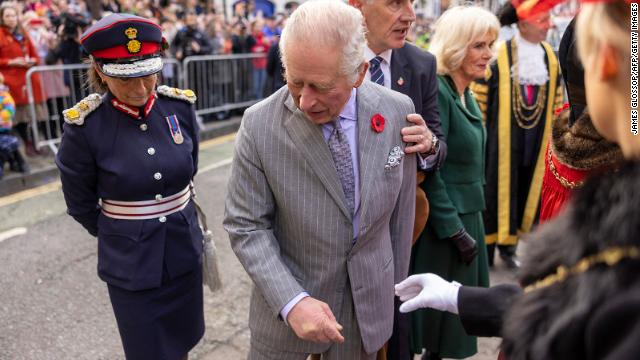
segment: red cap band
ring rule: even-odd
[[[133,56],[137,57],[161,52],[160,51],[160,44],[153,42],[142,42],[140,51],[134,54],[130,53],[125,46],[119,45],[111,48],[93,51],[95,52],[92,54],[95,58],[104,59],[124,59],[129,58]]]

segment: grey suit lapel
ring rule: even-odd
[[[402,55],[400,51],[401,49],[393,50],[390,67],[391,77],[391,88],[394,90],[404,94],[409,94],[409,90],[411,87],[412,72],[411,68],[404,57]]]
[[[388,150],[383,146],[385,137],[382,133],[376,133],[371,126],[371,118],[377,113],[382,112],[375,106],[379,106],[381,100],[379,94],[371,89],[374,85],[364,81],[357,91],[358,123],[358,140],[360,175],[360,214],[361,224],[364,225],[365,216],[368,209],[371,205],[371,201],[376,199],[370,199],[369,194],[375,180],[376,174],[384,165]]]
[[[303,113],[296,107],[290,94],[285,102],[285,106],[290,110],[284,122],[284,126],[294,144],[307,161],[310,166],[324,185],[345,216],[351,220],[351,216],[345,202],[345,196],[340,183],[330,151],[327,145],[322,132],[321,127],[313,123],[305,117]]]

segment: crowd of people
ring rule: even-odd
[[[75,64],[83,63],[88,55],[80,45],[81,34],[90,26],[102,17],[112,13],[125,13],[136,14],[154,21],[161,26],[164,39],[169,47],[163,54],[181,61],[188,56],[230,54],[264,54],[262,58],[253,59],[247,69],[250,86],[245,91],[251,91],[252,98],[261,99],[283,85],[282,72],[278,56],[273,55],[268,63],[267,56],[271,48],[274,53],[281,30],[293,7],[281,13],[265,16],[238,8],[234,16],[226,18],[219,9],[211,8],[198,1],[71,1],[63,0],[37,1],[0,1],[0,71],[4,76],[4,83],[15,103],[15,113],[12,117],[12,133],[21,139],[23,152],[28,156],[37,156],[43,153],[35,147],[33,132],[37,132],[41,137],[49,139],[58,137],[59,126],[54,120],[62,118],[61,113],[68,104],[68,99],[75,102],[81,99],[86,92],[83,71],[46,72],[32,76],[33,99],[37,128],[32,128],[28,94],[26,88],[26,73],[29,68],[36,65]],[[10,171],[28,172],[28,165],[23,166],[11,166]]]
[[[8,87],[0,90],[3,105],[0,144],[11,169],[25,170],[14,140],[5,134],[12,118],[21,137],[28,101],[36,103],[36,113],[47,110],[46,98],[26,99],[14,80],[39,61],[54,62],[76,54],[59,41],[41,52],[31,28],[19,25],[21,11],[65,17],[58,29],[89,57],[88,83],[96,92],[64,112],[65,131],[57,158],[69,214],[98,239],[98,275],[106,282],[127,359],[185,359],[204,332],[202,292],[202,233],[192,196],[194,177],[198,167],[198,129],[192,105],[201,94],[158,84],[165,44],[178,61],[192,55],[238,52],[263,53],[268,57],[252,59],[253,93],[261,99],[267,70],[286,68],[273,95],[246,110],[236,140],[223,222],[233,250],[254,283],[249,320],[251,332],[250,359],[412,359],[415,353],[429,360],[472,357],[477,351],[477,336],[503,336],[502,350],[508,359],[632,359],[638,351],[638,220],[637,161],[640,144],[629,130],[630,69],[629,36],[630,6],[625,0],[584,2],[580,15],[567,27],[558,54],[544,41],[551,26],[549,13],[556,0],[504,4],[497,15],[477,5],[451,6],[434,24],[428,52],[407,41],[417,17],[411,0],[311,0],[280,20],[265,18],[227,20],[195,3],[102,2],[99,10],[111,13],[95,23],[88,21],[90,9],[79,8],[72,20],[60,12],[61,3],[25,3],[21,9],[2,4],[2,56],[15,53],[0,62]],[[489,275],[496,250],[507,267],[518,271],[519,284],[490,286]],[[523,260],[518,257],[517,245],[524,236],[532,238]],[[49,87],[43,77],[35,86]],[[65,85],[81,79],[64,78]],[[78,25],[71,33],[68,20]],[[504,38],[504,27],[514,31]]]

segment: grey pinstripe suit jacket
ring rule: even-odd
[[[370,353],[378,350],[391,335],[393,320],[394,283],[407,277],[414,214],[416,162],[415,155],[406,155],[399,166],[385,170],[390,150],[397,145],[404,147],[399,130],[407,124],[405,117],[415,109],[409,97],[366,81],[357,89],[359,166],[361,180],[360,227],[357,242],[352,246],[353,232],[352,221],[330,152],[319,126],[312,123],[296,107],[286,86],[245,112],[236,140],[231,177],[229,181],[224,226],[229,235],[233,250],[252,279],[255,286],[252,293],[249,323],[253,341],[259,341],[277,349],[297,352],[320,353],[327,350],[329,345],[302,341],[279,317],[279,312],[295,296],[303,291],[328,304],[335,315],[340,314],[344,290],[349,279],[357,318],[365,350]],[[384,131],[378,134],[372,130],[370,119],[376,113],[383,115],[386,121]]]

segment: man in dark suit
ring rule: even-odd
[[[367,46],[365,56],[370,64],[368,78],[374,82],[409,96],[414,104],[416,113],[407,118],[415,125],[402,129],[403,141],[410,143],[420,143],[418,166],[420,170],[427,171],[437,169],[445,160],[447,149],[438,113],[437,101],[436,61],[434,56],[405,41],[411,25],[416,18],[411,0],[401,0],[390,3],[384,0],[349,0],[349,4],[360,10],[364,16],[367,28]],[[409,318],[403,314],[396,313],[396,320],[394,324],[394,333],[388,344],[387,353],[388,359],[411,359],[409,344]],[[416,194],[416,219],[414,227],[414,242],[426,223],[428,212],[428,203],[424,192],[418,186]],[[424,179],[419,171],[418,184]]]
[[[432,170],[441,164],[446,156],[446,146],[438,114],[437,101],[436,61],[434,56],[405,41],[412,22],[416,20],[411,0],[403,0],[389,4],[383,0],[349,0],[350,4],[362,11],[367,27],[367,46],[364,53],[370,63],[368,79],[406,95],[412,99],[418,116],[413,116],[408,119],[417,126],[402,130],[406,142],[420,143],[425,136],[435,141],[421,142],[419,151],[425,161],[421,169]],[[433,139],[433,134],[438,140]]]

